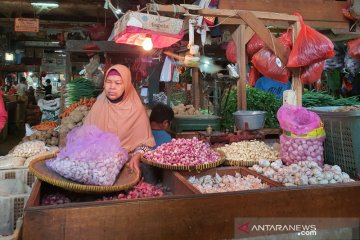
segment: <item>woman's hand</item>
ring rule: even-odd
[[[135,170],[135,169],[139,171],[141,170],[139,168],[141,155],[142,154],[138,153],[136,154],[131,158],[129,164],[130,162],[130,168],[131,170]]]

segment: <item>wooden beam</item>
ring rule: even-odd
[[[202,10],[193,11],[198,15],[204,16],[227,17],[240,18],[239,14],[243,13],[248,11],[244,10],[240,10],[220,9],[200,9]],[[267,20],[265,19],[272,20],[279,20],[293,22],[297,21],[299,19],[295,16],[286,14],[269,12],[255,11],[251,11],[257,18]],[[173,13],[174,11],[174,6],[172,5],[147,4],[148,8],[149,6],[150,11],[157,12]],[[186,13],[186,9],[182,7],[176,5],[178,8],[177,12],[182,13]]]
[[[319,30],[328,29],[334,29],[332,28],[339,29],[343,29],[342,31],[348,30],[349,26],[348,22],[344,22],[326,21],[305,21],[305,23],[311,27]],[[289,27],[290,23],[286,21],[276,20],[262,20],[265,26],[273,26],[277,28],[281,28],[286,29]],[[231,18],[219,17],[219,22],[223,25],[238,25],[243,24],[243,20],[235,18]]]
[[[246,27],[245,34],[245,44],[247,44],[253,36],[255,33],[252,29],[251,27]]]
[[[303,86],[300,79],[301,69],[302,68],[296,68],[292,70],[292,89],[295,91],[297,104],[298,106],[302,106],[302,98]],[[296,22],[298,23],[293,24],[293,41],[294,43],[301,29],[301,25],[300,22]]]
[[[233,35],[233,40],[235,41],[237,48],[236,46],[237,52],[236,56],[237,58],[237,62],[240,67],[240,77],[237,81],[237,110],[246,110],[247,108],[246,95],[246,44],[245,40],[246,36],[246,27],[244,24],[239,26],[236,30]]]
[[[305,21],[310,20],[310,21],[347,22],[347,21],[342,14],[342,9],[347,7],[347,2],[345,1],[304,0],[276,0],[272,1],[266,0],[220,0],[219,3],[219,9],[237,9],[254,11],[275,12],[281,13],[292,14],[295,12],[299,12],[303,17]]]
[[[192,68],[192,86],[194,94],[193,104],[195,108],[195,109],[199,109],[200,105],[200,93],[199,76],[198,68]]]
[[[280,41],[274,37],[271,33],[265,26],[252,12],[248,11],[242,11],[239,15],[254,31],[265,43],[268,48],[272,50],[272,52],[276,53],[276,54],[284,64],[286,64],[288,59],[286,47],[280,43]]]
[[[70,40],[66,41],[66,46],[65,50],[68,52],[97,52],[118,53],[135,54],[144,55],[146,54],[150,55],[152,54],[154,50],[147,52],[146,52],[139,46],[135,46],[124,44],[118,44],[113,41],[98,41],[78,40]],[[85,50],[83,49],[86,44],[95,44],[98,46],[99,50]]]

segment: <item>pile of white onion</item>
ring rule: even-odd
[[[209,193],[226,192],[246,190],[259,189],[270,188],[266,183],[262,183],[260,179],[252,175],[243,176],[242,177],[240,173],[236,173],[235,176],[227,175],[221,176],[216,173],[215,177],[210,175],[203,176],[198,178],[194,176],[192,176],[187,180],[202,193]]]
[[[285,186],[307,185],[320,184],[344,183],[353,181],[347,173],[343,172],[339,166],[335,165],[333,166],[325,164],[322,168],[316,162],[308,161],[302,161],[296,164],[295,163],[288,166],[283,165],[282,161],[278,160],[274,162],[271,162],[267,160],[261,160],[258,165],[253,165],[250,169],[255,171],[275,181],[285,184]]]

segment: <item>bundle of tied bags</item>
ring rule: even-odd
[[[290,165],[293,163],[297,163],[301,161],[311,161],[315,162],[320,166],[324,166],[324,149],[323,144],[325,140],[325,131],[320,118],[317,114],[302,107],[290,105],[284,105],[277,111],[277,116],[280,126],[283,130],[283,134],[280,136],[281,152],[281,158],[286,165]]]

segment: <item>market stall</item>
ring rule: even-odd
[[[26,192],[22,202],[27,202],[24,211],[22,234],[23,239],[189,239],[214,239],[251,237],[243,225],[257,218],[264,218],[273,223],[278,218],[306,218],[316,222],[318,237],[326,239],[330,236],[358,235],[360,208],[357,200],[360,196],[360,185],[358,181],[360,169],[357,147],[360,141],[354,134],[359,123],[359,108],[307,109],[300,106],[312,107],[302,97],[303,88],[300,67],[291,68],[296,101],[283,105],[280,100],[246,87],[246,44],[257,34],[272,53],[279,67],[287,65],[289,56],[286,46],[269,31],[262,21],[287,22],[292,30],[285,33],[291,45],[298,36],[302,22],[299,16],[275,13],[220,9],[207,9],[149,4],[147,10],[151,12],[177,12],[191,17],[198,16],[206,17],[213,16],[232,19],[237,27],[233,35],[236,49],[236,61],[241,68],[235,91],[230,97],[237,100],[236,110],[245,110],[253,104],[253,99],[276,105],[270,112],[282,129],[264,130],[266,111],[253,111],[250,117],[243,112],[230,113],[236,125],[234,133],[221,129],[220,117],[210,116],[200,110],[199,65],[193,66],[192,85],[194,93],[193,105],[178,104],[172,108],[175,115],[174,127],[177,133],[193,129],[187,138],[179,137],[141,154],[141,162],[150,170],[159,172],[161,181],[156,184],[146,182],[139,171],[128,164],[131,158],[118,136],[93,126],[84,124],[89,113],[94,107],[93,89],[87,79],[70,80],[71,72],[71,54],[75,52],[116,52],[129,50],[125,46],[96,42],[97,48],[86,49],[85,42],[70,42],[67,46],[67,89],[72,97],[68,105],[62,96],[63,107],[59,122],[46,122],[32,127],[33,133],[28,136],[6,156],[1,158],[0,167],[7,170],[12,167],[23,169],[25,176],[34,180],[27,184],[33,186],[31,193]],[[15,228],[16,219],[22,214],[23,208],[17,209],[9,214],[10,223],[6,230]],[[123,33],[115,41],[137,41]],[[265,141],[265,136],[270,132],[280,136],[280,140],[272,139]],[[297,231],[284,231],[287,236],[296,237]],[[83,89],[91,89],[90,95],[82,96]],[[337,132],[334,125],[346,128],[344,132]],[[263,233],[250,231],[255,236],[267,235]],[[273,121],[268,119],[267,126],[275,126]],[[4,179],[10,178],[8,174],[4,174]],[[335,104],[336,99],[327,99]],[[131,86],[131,76],[127,76]],[[309,103],[315,103],[310,97]],[[335,224],[331,219],[338,219]],[[127,73],[123,71],[124,80]],[[147,31],[144,37],[149,38]],[[125,109],[133,109],[134,105]]]

